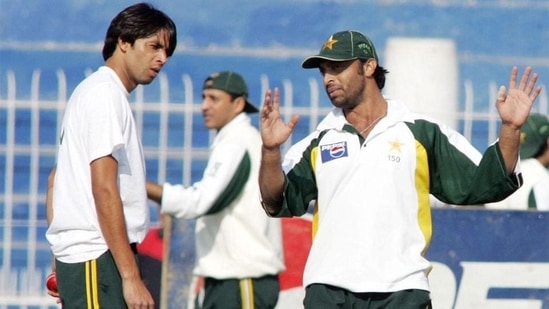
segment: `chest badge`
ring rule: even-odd
[[[337,159],[348,156],[348,153],[347,142],[337,142],[339,143],[335,143],[327,145],[322,145],[320,146],[322,163],[325,163],[335,159]]]
[[[397,151],[395,152],[401,153],[401,148],[404,144],[397,139],[394,140],[389,142],[390,148],[389,152],[393,151]]]

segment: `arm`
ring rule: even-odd
[[[286,125],[282,120],[280,113],[280,97],[279,90],[275,88],[273,98],[270,89],[266,93],[264,103],[260,114],[261,130],[261,135],[263,144],[260,168],[259,173],[259,183],[263,207],[268,214],[273,215],[279,212],[281,207],[284,184],[284,173],[282,169],[280,146],[287,140],[294,129],[298,121],[298,116],[294,115]]]
[[[231,137],[216,144],[211,153],[201,180],[189,186],[178,184],[163,183],[162,185],[147,181],[146,188],[148,198],[158,203],[162,214],[168,214],[177,218],[192,219],[205,215],[215,214],[229,207],[238,197],[248,183],[251,171],[251,164],[250,155],[245,145],[238,140],[242,135],[233,133]]]
[[[520,141],[520,128],[525,122],[530,112],[533,103],[541,91],[541,86],[535,87],[538,75],[534,73],[531,79],[532,67],[527,67],[524,72],[517,86],[517,77],[518,71],[517,67],[513,67],[510,75],[509,84],[509,90],[502,86],[499,88],[497,96],[496,107],[501,118],[502,124],[499,136],[499,146],[505,163],[506,169],[509,174],[513,173],[517,163]]]
[[[95,201],[98,219],[102,233],[111,252],[116,265],[122,279],[124,297],[129,308],[139,305],[149,306],[146,308],[151,308],[154,302],[149,292],[141,279],[139,270],[133,253],[130,247],[125,221],[122,202],[120,196],[117,181],[118,162],[111,156],[106,156],[95,160],[90,164],[91,172],[92,190]]]
[[[53,219],[53,208],[52,204],[53,200],[53,187],[56,170],[56,167],[53,167],[48,176],[47,182],[46,203],[46,211],[47,225],[49,226],[51,223]],[[52,270],[56,270],[54,268],[54,266]]]
[[[146,185],[147,197],[151,200],[161,205],[162,198],[163,188],[162,186],[156,183],[147,180]]]
[[[48,228],[53,220],[53,190],[54,180],[56,172],[56,167],[53,167],[48,176],[47,182],[46,203],[46,216],[47,222]],[[59,298],[59,294],[57,290],[50,290],[48,287],[47,291],[48,295],[57,298],[56,302],[59,304],[61,303],[61,299]],[[56,267],[55,260],[55,256],[52,256],[51,272],[55,277]]]

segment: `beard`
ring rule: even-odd
[[[330,95],[330,90],[326,89],[327,94],[333,106],[339,108],[347,110],[352,110],[362,102],[363,98],[363,93],[365,85],[362,83],[355,83],[356,87],[345,88],[341,87],[335,91],[336,93]]]

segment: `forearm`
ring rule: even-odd
[[[109,156],[91,162],[92,192],[95,203],[98,220],[102,234],[123,280],[127,280],[140,279],[140,275],[135,258],[130,246],[125,221],[122,202],[120,196],[117,180],[118,163],[113,157]]]
[[[506,124],[502,124],[500,131],[499,140],[499,144],[500,148],[504,161],[507,173],[510,174],[514,171],[518,160],[518,156],[520,144],[520,129],[521,128]]]
[[[148,181],[147,180],[146,186],[146,190],[148,198],[153,201],[161,205],[163,190],[163,189],[162,185]]]
[[[122,279],[140,279],[140,273],[134,256],[134,252],[131,249],[127,233],[122,204],[120,198],[114,195],[110,196],[107,195],[100,199],[96,199],[96,205],[99,224],[106,243],[112,255]]]
[[[47,181],[46,204],[46,212],[47,226],[49,227],[53,219],[53,192],[54,180],[56,172],[56,167],[54,167],[51,171],[48,177]],[[54,272],[56,271],[55,257],[52,253],[52,260],[51,271]]]
[[[281,211],[284,186],[284,173],[281,166],[281,155],[280,148],[268,149],[262,146],[262,152],[261,163],[259,173],[259,184],[263,206],[270,215],[274,215]]]
[[[252,162],[245,146],[238,142],[234,141],[228,143],[221,143],[215,146],[211,153],[202,178],[189,187],[179,184],[164,183],[161,187],[153,184],[146,184],[149,198],[158,200],[161,195],[161,212],[182,219],[193,219],[203,215],[208,215],[216,213],[231,206],[250,181],[257,183],[257,175],[250,180]]]
[[[53,189],[54,181],[56,170],[55,166],[51,171],[48,177],[47,182],[46,203],[46,215],[48,227],[50,225],[53,219]]]

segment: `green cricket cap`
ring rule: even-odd
[[[229,71],[223,71],[214,73],[208,76],[204,82],[203,89],[217,89],[222,90],[233,95],[240,96],[244,97],[246,101],[246,105],[244,109],[245,113],[254,113],[260,111],[248,100],[248,88],[242,76],[237,73]]]
[[[373,58],[378,62],[378,57],[374,46],[371,40],[367,36],[357,31],[349,30],[347,31],[343,31],[332,34],[324,43],[320,50],[319,54],[306,58],[302,63],[302,68],[308,69],[313,68],[318,68],[320,60],[339,61],[346,61],[356,59],[368,59]]]
[[[521,159],[525,159],[533,157],[547,141],[549,137],[549,123],[548,119],[545,115],[536,113],[532,113],[528,118],[524,125],[521,128],[521,134],[520,153]]]

